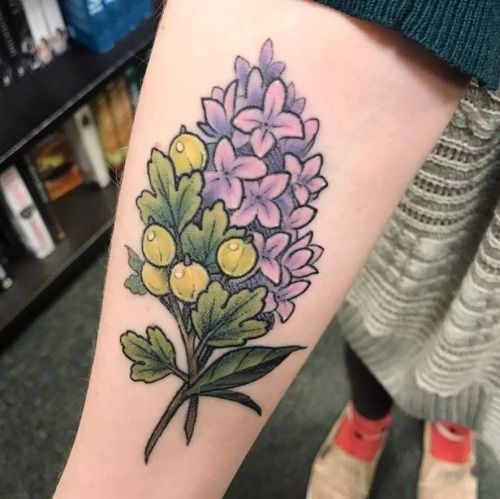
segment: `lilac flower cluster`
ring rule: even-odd
[[[310,284],[309,277],[318,272],[315,266],[323,251],[321,247],[312,243],[312,232],[304,230],[316,215],[316,210],[311,204],[328,184],[321,172],[323,157],[319,154],[309,156],[319,129],[318,119],[303,119],[306,99],[298,97],[293,82],[287,85],[282,78],[286,64],[273,60],[273,43],[268,39],[262,48],[258,65],[253,67],[242,57],[237,58],[235,64],[236,79],[225,88],[215,87],[210,97],[202,100],[205,120],[197,125],[208,138],[210,160],[205,176],[204,198],[208,205],[219,199],[223,200],[230,215],[231,225],[245,227],[252,233],[259,258],[258,270],[259,284],[268,288],[265,312],[276,312],[283,322],[287,321],[294,311],[296,298],[307,290]]]

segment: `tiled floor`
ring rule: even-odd
[[[75,433],[86,387],[101,298],[105,259],[99,259],[21,334],[8,350],[0,352],[0,499],[47,499],[51,496]],[[342,365],[340,333],[333,323],[266,427],[238,473],[227,495],[227,499],[304,499],[310,464],[330,425],[341,410],[347,398],[347,387]],[[398,412],[390,439],[382,460],[371,499],[413,499],[420,456],[421,423]],[[500,474],[486,449],[480,447],[479,471],[481,479],[480,499],[495,499],[500,497]]]

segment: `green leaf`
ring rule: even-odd
[[[230,390],[222,390],[220,391],[214,391],[203,394],[206,396],[228,400],[236,402],[241,404],[249,408],[254,411],[260,416],[263,413],[259,405],[247,395],[242,393]]]
[[[146,332],[147,338],[139,335],[132,331],[128,331],[122,335],[120,339],[123,351],[126,357],[130,359],[133,363],[130,376],[132,380],[150,383],[162,379],[178,369],[176,367],[175,350],[173,345],[167,338],[163,332],[159,327],[148,327]]]
[[[124,282],[124,286],[128,289],[134,294],[141,295],[145,295],[147,292],[146,288],[145,288],[139,275],[135,274],[131,274]]]
[[[197,393],[201,395],[216,391],[223,391],[251,383],[265,376],[280,364],[292,353],[303,348],[298,346],[278,347],[264,347],[257,346],[253,347],[246,347],[231,351],[218,358],[205,370],[194,384],[190,390],[193,394]]]
[[[194,217],[201,205],[201,192],[203,185],[201,172],[195,172],[189,175],[182,175],[178,180],[176,178],[173,165],[170,159],[159,150],[153,148],[148,167],[148,174],[152,191],[143,191],[137,199],[137,203],[143,222],[147,224],[153,222],[157,223],[173,230],[178,235]]]
[[[130,247],[126,246],[128,253],[128,262],[129,266],[136,274],[140,274],[142,270],[143,264],[144,263],[140,256],[132,249]]]
[[[221,243],[229,239],[239,237],[244,237],[246,229],[229,228],[229,218],[222,202],[217,202],[210,208],[204,209],[200,227],[193,223],[189,224],[182,233],[181,238],[182,247],[185,254],[189,254],[192,259],[206,267],[210,273],[215,273],[219,272],[216,260],[217,250]]]
[[[266,294],[266,289],[262,287],[252,290],[246,289],[230,296],[218,282],[213,282],[206,291],[201,294],[191,315],[194,327],[199,337],[212,347],[227,347],[243,345],[247,340],[263,336],[267,331],[267,322],[253,319],[264,309],[264,301]]]

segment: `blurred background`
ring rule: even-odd
[[[1,0],[0,11],[0,499],[42,499],[51,497],[74,437],[84,399],[99,316],[108,245],[120,179],[137,101],[161,6],[150,0]],[[227,495],[230,499],[263,498],[304,498],[311,461],[347,399],[347,383],[343,371],[340,332],[333,322],[245,461]],[[421,451],[421,424],[400,413],[382,460],[372,498],[413,499]],[[480,451],[481,497],[493,498],[496,469],[484,447]]]

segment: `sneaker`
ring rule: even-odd
[[[376,450],[373,457],[369,460],[356,456],[340,447],[336,441],[336,437],[352,411],[352,406],[348,405],[333,427],[315,459],[312,468],[307,495],[307,499],[366,499],[369,495],[378,462],[386,440],[386,431],[380,434]],[[362,449],[361,455],[365,454]]]
[[[464,459],[449,452],[445,449],[441,450],[442,458],[435,458],[436,453],[432,452],[433,446],[439,445],[438,439],[448,438],[453,439],[453,435],[443,436],[438,433],[446,431],[446,427],[440,428],[440,423],[435,424],[427,423],[425,429],[423,457],[420,472],[418,494],[419,499],[477,499],[477,479],[473,473],[475,462],[475,448],[472,435],[468,435],[469,442],[458,452],[463,454],[463,448],[465,447],[467,453]]]

